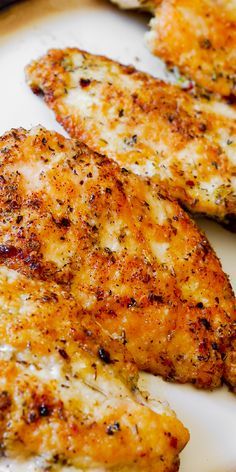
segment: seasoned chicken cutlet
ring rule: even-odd
[[[4,263],[0,265],[0,298],[1,302],[0,317],[0,437],[1,451],[0,468],[7,464],[15,470],[25,470],[34,463],[34,471],[95,470],[130,471],[178,471],[178,454],[188,440],[188,432],[170,410],[157,402],[151,403],[156,412],[147,406],[147,402],[135,388],[136,370],[126,353],[126,349],[113,340],[83,311],[70,293],[53,281],[24,276],[20,271],[9,269]],[[13,248],[8,250],[8,258],[11,250],[13,258]],[[1,244],[1,258],[4,252]]]
[[[28,66],[26,73],[28,82],[34,92],[43,94],[46,102],[54,111],[58,120],[73,137],[79,138],[93,149],[113,159],[121,166],[141,176],[150,178],[152,182],[161,184],[173,196],[192,212],[204,214],[220,221],[234,231],[236,227],[236,111],[223,103],[192,96],[173,85],[166,84],[144,73],[136,71],[133,67],[123,66],[111,60],[75,49],[52,50],[44,57]]]
[[[155,17],[150,22],[151,30],[147,37],[147,42],[152,52],[163,59],[170,66],[178,66],[181,71],[206,90],[219,94],[235,102],[236,98],[236,0],[162,0],[155,10]]]
[[[154,15],[150,23],[150,31],[146,36],[148,45],[153,53],[160,57],[170,66],[177,66],[186,75],[208,91],[213,92],[225,97],[230,101],[236,102],[236,0],[123,0],[111,0],[122,8],[138,8],[151,11]]]
[[[3,136],[0,141],[1,179],[0,261],[9,269],[15,270],[34,281],[55,282],[85,310],[102,330],[125,346],[134,358],[139,368],[160,375],[169,380],[195,383],[198,387],[211,388],[219,386],[223,378],[233,389],[236,385],[236,364],[234,343],[235,333],[235,300],[228,280],[206,238],[176,202],[169,199],[161,188],[136,176],[105,157],[95,153],[81,143],[41,129],[36,129],[29,132],[19,129]]]

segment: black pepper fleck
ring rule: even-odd
[[[205,123],[200,123],[199,125],[199,129],[201,132],[205,132],[207,129],[207,127]]]
[[[200,318],[199,320],[206,329],[206,330],[210,330],[211,326],[210,322],[205,318]]]
[[[199,43],[201,48],[204,49],[210,49],[212,46],[211,41],[207,38],[202,38]]]
[[[57,223],[58,226],[61,227],[67,228],[70,227],[71,223],[69,219],[65,217],[62,217]]]
[[[50,415],[50,409],[44,404],[43,404],[39,406],[38,411],[40,416],[42,417],[46,417]]]
[[[62,357],[67,360],[69,359],[69,357],[66,351],[65,350],[60,348],[59,350],[58,348],[58,351],[61,356]]]
[[[196,305],[197,308],[202,309],[204,308],[204,306],[202,302],[198,302]]]
[[[109,435],[114,435],[116,432],[120,431],[120,424],[118,422],[114,422],[114,423],[108,426],[106,432]]]
[[[16,223],[18,224],[23,220],[23,216],[22,215],[18,215],[16,219]]]
[[[214,350],[218,350],[218,344],[216,342],[212,342],[212,349]]]
[[[137,306],[137,304],[136,300],[132,297],[131,297],[127,305],[128,308],[132,307]]]
[[[108,351],[101,347],[98,351],[98,355],[103,362],[107,364],[110,364],[111,362],[110,353]]]
[[[154,302],[163,303],[163,297],[160,295],[158,295],[154,293],[150,293],[148,296],[148,298],[150,302]]]
[[[81,78],[80,81],[80,86],[83,88],[88,87],[90,85],[91,81],[90,79]]]

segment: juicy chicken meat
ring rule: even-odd
[[[177,66],[182,72],[208,91],[213,92],[225,97],[230,101],[236,102],[236,0],[133,0],[111,0],[122,8],[139,8],[150,11],[155,15],[150,24],[150,31],[146,36],[148,45],[153,53],[161,58],[170,66]]]
[[[136,176],[105,157],[91,151],[85,145],[42,129],[37,129],[30,132],[20,129],[3,136],[0,141],[1,179],[0,261],[9,269],[16,270],[33,281],[55,282],[85,310],[102,330],[125,346],[134,358],[139,368],[160,375],[169,380],[195,383],[198,387],[211,388],[219,386],[223,378],[233,389],[236,385],[235,332],[235,299],[228,280],[222,270],[220,263],[205,237],[176,202],[169,199],[161,188]],[[49,324],[44,322],[45,330]]]
[[[111,60],[75,49],[52,50],[41,59],[32,63],[27,69],[27,81],[35,93],[42,92],[46,102],[54,111],[58,120],[72,136],[80,139],[88,144],[92,149],[113,159],[122,167],[162,185],[173,196],[192,212],[204,214],[221,221],[232,230],[236,230],[236,111],[225,104],[201,97],[195,97],[173,85],[163,83],[147,74],[136,71],[133,67],[123,66]]]
[[[157,402],[151,405],[157,412],[148,407],[147,402],[135,388],[136,370],[126,353],[126,349],[112,339],[79,307],[78,303],[68,291],[48,278],[24,276],[21,270],[13,270],[1,263],[0,270],[0,373],[0,442],[2,455],[6,458],[0,460],[0,466],[6,463],[15,470],[26,470],[29,464],[35,471],[92,470],[177,472],[179,463],[178,454],[188,440],[188,432],[170,410]],[[8,256],[13,253],[13,248],[8,250]],[[5,250],[1,247],[1,257]],[[19,223],[14,222],[20,231]]]

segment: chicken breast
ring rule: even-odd
[[[228,280],[222,270],[221,265],[205,237],[176,202],[170,200],[161,188],[130,173],[125,168],[121,169],[112,161],[90,150],[80,143],[42,129],[36,129],[29,132],[19,129],[3,136],[0,141],[1,179],[0,261],[8,268],[17,271],[31,280],[58,284],[65,293],[73,298],[91,317],[91,321],[128,349],[140,368],[162,376],[166,379],[181,382],[191,382],[199,387],[212,388],[219,386],[223,378],[233,389],[236,385],[236,362],[233,342],[235,335],[235,299]],[[42,322],[47,330],[49,323]],[[105,354],[104,361],[111,358]]]
[[[75,49],[52,50],[44,57],[28,66],[26,72],[28,82],[34,92],[43,94],[46,102],[54,111],[58,120],[73,137],[79,138],[93,149],[115,160],[120,166],[160,184],[185,207],[193,212],[207,215],[220,221],[232,230],[236,230],[236,111],[225,104],[203,97],[195,97],[173,85],[166,84],[144,73],[136,71],[133,67],[123,66],[111,60]]]
[[[188,441],[188,432],[170,409],[158,402],[147,403],[136,388],[136,371],[126,352],[125,347],[112,340],[80,307],[68,290],[48,279],[24,276],[21,270],[12,270],[3,262],[0,266],[0,297],[1,303],[0,332],[0,420],[1,470],[16,472],[37,471],[109,471],[177,471],[179,464],[178,454]],[[13,248],[8,250],[8,258],[13,256]],[[4,252],[1,244],[1,259]],[[21,232],[19,223],[15,222]]]
[[[231,102],[236,102],[236,4],[235,0],[132,0],[111,0],[122,8],[127,9],[133,9],[138,8],[151,11],[155,16],[150,23],[150,31],[146,36],[148,45],[153,53],[160,57],[171,67],[178,66],[179,70],[207,90],[224,96]]]
[[[236,0],[162,0],[155,10],[155,18],[151,20],[151,31],[147,36],[147,42],[152,52],[163,59],[170,66],[176,65],[185,74],[206,90],[228,97],[229,101],[236,102]]]
[[[34,458],[36,470],[62,471],[66,465],[69,470],[90,470],[96,467],[100,470],[131,471],[178,471],[178,454],[188,440],[188,433],[171,411],[160,404],[156,404],[157,413],[147,407],[147,403],[138,392],[131,393],[127,385],[135,386],[133,378],[134,367],[108,336],[101,336],[101,329],[84,316],[74,299],[53,282],[30,279],[15,271],[1,264],[0,271],[1,324],[0,362],[1,367],[0,384],[0,426],[1,448],[8,460],[18,459],[20,465],[26,464]],[[122,375],[117,375],[121,368]],[[124,383],[125,377],[128,385]]]

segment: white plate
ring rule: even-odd
[[[29,0],[0,13],[0,133],[14,127],[22,126],[28,128],[39,123],[51,129],[55,129],[63,133],[62,129],[56,122],[53,115],[41,101],[26,87],[24,79],[24,67],[32,58],[36,58],[52,47],[78,46],[95,53],[101,53],[126,63],[132,63],[137,67],[162,77],[166,74],[162,63],[148,52],[144,43],[143,36],[147,28],[148,16],[121,12],[107,2],[97,0]],[[152,396],[167,400],[190,431],[192,439],[181,455],[181,472],[236,472],[236,398],[224,388],[214,392],[206,392],[198,391],[191,387],[169,384],[158,378],[144,374],[140,383],[145,390],[149,390]],[[224,269],[230,276],[232,284],[236,290],[236,236],[229,233],[216,224],[202,220],[201,224],[221,259]]]

